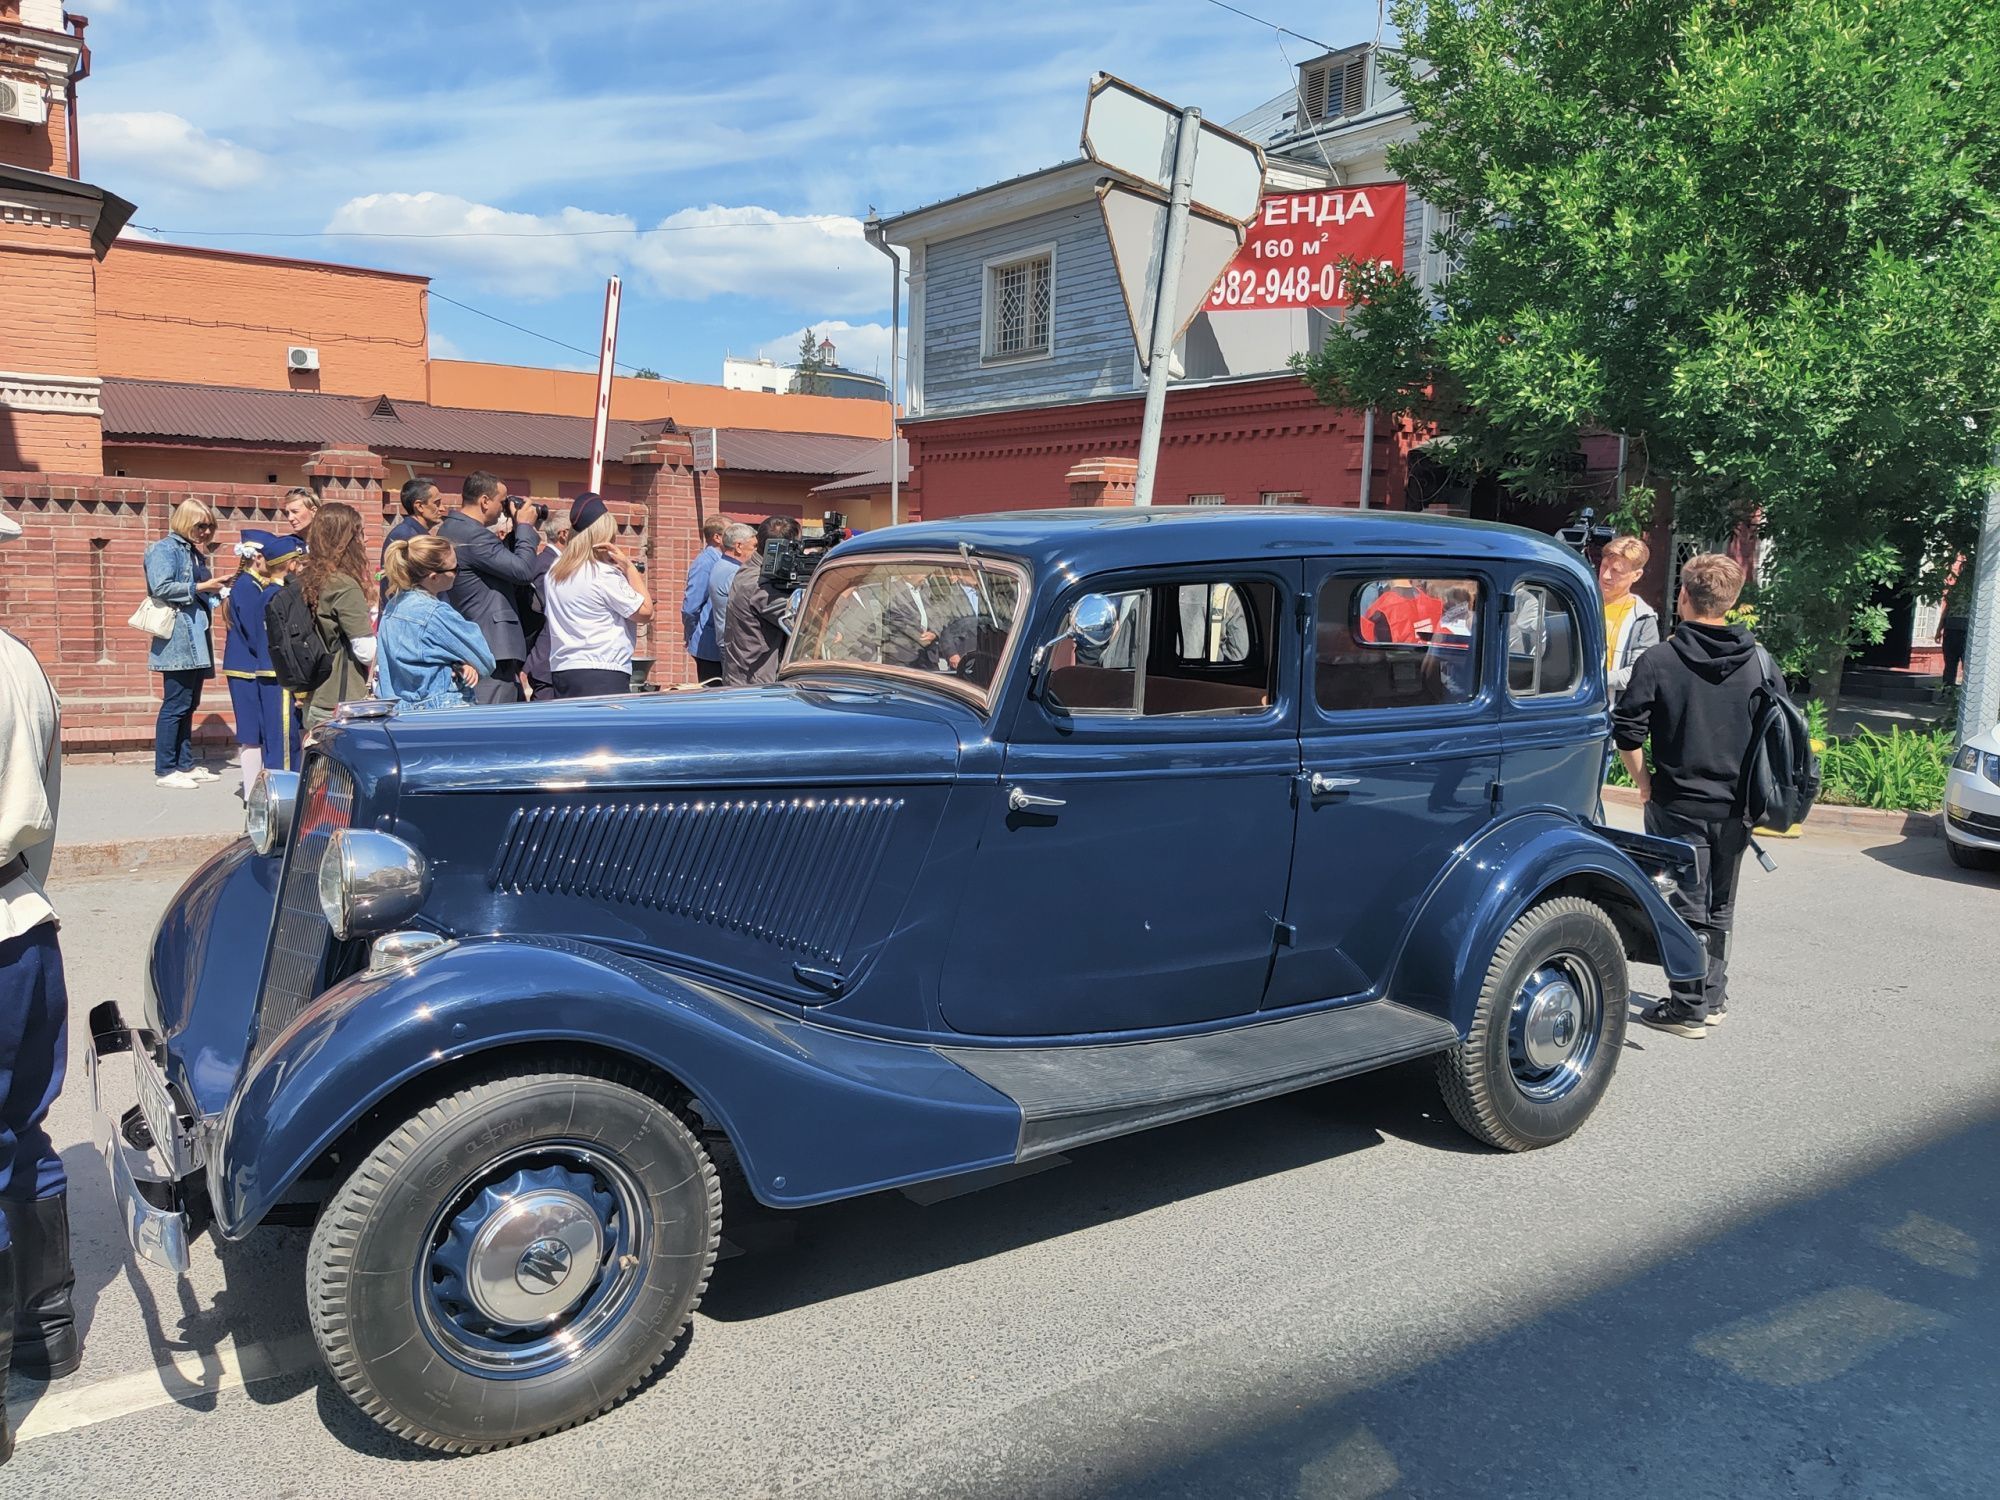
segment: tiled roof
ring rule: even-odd
[[[704,429],[693,429],[698,467],[781,474],[840,476],[857,472],[875,461],[883,439],[734,428]]]
[[[891,440],[884,440],[875,444],[866,468],[841,478],[816,486],[812,494],[832,497],[887,488],[891,480],[890,458]],[[901,440],[897,439],[894,444],[900,452],[900,481],[907,485],[910,473],[907,452]]]
[[[588,460],[592,423],[581,417],[442,407],[402,399],[275,391],[106,377],[102,391],[104,439],[113,443],[162,439],[241,443],[308,449],[328,444],[363,444],[379,452],[413,452]],[[607,456],[620,459],[635,443],[662,430],[663,422],[611,421],[607,436]]]

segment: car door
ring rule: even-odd
[[[1459,848],[1488,821],[1500,769],[1493,585],[1489,576],[1432,557],[1424,560],[1326,560],[1307,566],[1311,621],[1305,634],[1300,717],[1301,770],[1286,921],[1291,930],[1275,961],[1266,1010],[1379,992],[1418,906]]]
[[[1595,808],[1605,769],[1610,712],[1601,670],[1590,670],[1605,657],[1600,609],[1573,587],[1541,574],[1528,573],[1513,580],[1505,597],[1507,657],[1500,811],[1510,813],[1538,806],[1573,812]]]
[[[1108,596],[1116,623],[1108,645],[1060,644],[1045,657],[1037,693],[1021,702],[1010,723],[1002,781],[994,789],[939,986],[942,1015],[959,1032],[1006,1037],[1102,1034],[1191,1025],[1258,1011],[1285,896],[1296,772],[1297,564],[1209,564],[1197,568],[1089,581],[1069,591],[1048,618],[1051,636],[1085,593]]]

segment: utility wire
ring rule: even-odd
[[[639,235],[744,228],[782,228],[800,224],[851,221],[848,215],[820,215],[770,219],[735,220],[644,228],[639,226],[559,231],[476,230],[427,232],[356,231],[267,231],[187,229],[140,225],[132,226],[151,234],[208,238],[217,237],[247,237],[285,239],[344,238],[443,240],[501,238],[550,239],[622,235]]]
[[[1224,0],[1207,0],[1207,3],[1263,26],[1275,32],[1309,42],[1325,51],[1339,50],[1331,44],[1311,36],[1277,24],[1257,15],[1229,4]]]
[[[592,359],[596,359],[601,351],[582,348],[479,309],[438,292],[433,288],[430,292],[431,297],[511,329]],[[634,371],[640,367],[614,360],[614,366]]]

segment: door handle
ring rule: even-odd
[[[1018,786],[1011,786],[1008,791],[1007,806],[1013,812],[1041,811],[1057,809],[1066,805],[1065,799],[1053,798],[1031,794]]]
[[[1310,792],[1315,796],[1322,796],[1349,790],[1360,784],[1360,778],[1352,776],[1337,776],[1317,771],[1309,773],[1308,782]]]

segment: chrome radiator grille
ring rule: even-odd
[[[340,767],[320,757],[309,765],[299,789],[294,832],[287,855],[260,996],[253,1055],[259,1055],[330,981],[329,965],[335,946],[318,901],[319,868],[333,832],[350,825],[352,818],[352,782]]]
[[[638,802],[547,802],[516,810],[501,841],[489,876],[493,888],[515,894],[556,894],[645,907],[747,935],[821,961],[841,960],[904,803],[899,797],[853,795]]]

